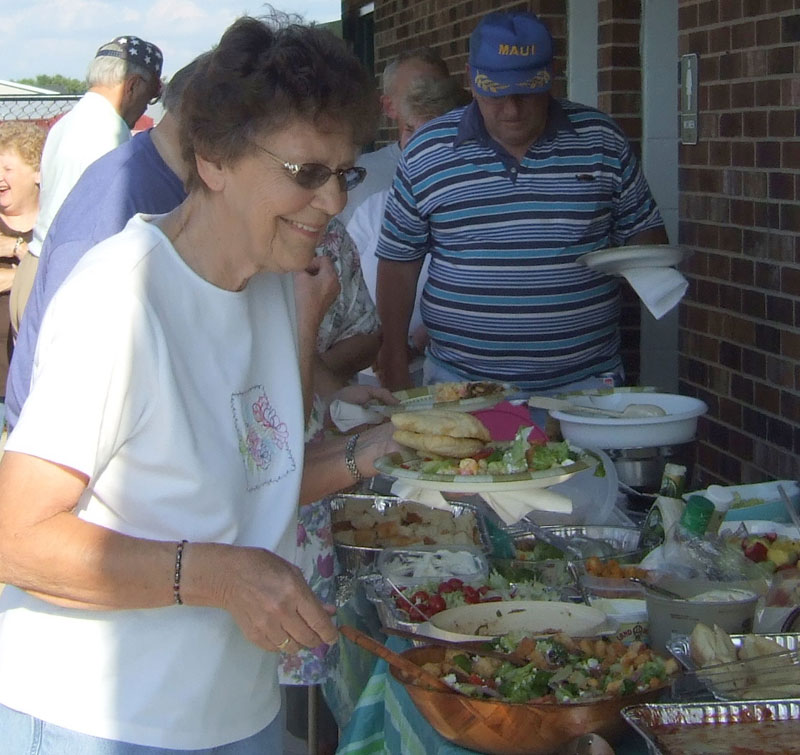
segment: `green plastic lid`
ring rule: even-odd
[[[705,497],[698,495],[693,495],[689,497],[679,523],[688,531],[696,536],[702,536],[705,532],[708,526],[710,520],[715,510],[714,504]]]

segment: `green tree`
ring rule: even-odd
[[[34,78],[17,79],[17,83],[53,90],[63,94],[84,94],[87,90],[87,83],[81,80],[65,77],[61,75],[48,75],[40,74]]]

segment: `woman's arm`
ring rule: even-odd
[[[73,512],[88,480],[74,470],[24,454],[7,451],[0,463],[0,581],[14,585],[54,605],[95,610],[153,608],[175,604],[174,583],[177,543],[130,537],[79,519]],[[179,592],[184,604],[217,607],[229,611],[246,637],[266,650],[274,651],[287,637],[291,640],[282,647],[289,650],[335,641],[336,632],[323,605],[313,595],[298,569],[267,550],[212,543],[188,543],[184,548]]]
[[[300,504],[304,505],[321,499],[331,494],[354,485],[357,481],[346,464],[345,456],[347,443],[351,436],[325,438],[322,442],[307,444],[306,449],[304,471],[300,494]],[[360,434],[354,450],[354,460],[362,477],[369,477],[378,474],[378,470],[373,466],[373,461],[400,448],[392,438],[394,428],[391,423],[387,422],[366,430]]]

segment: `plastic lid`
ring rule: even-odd
[[[681,526],[694,535],[701,536],[705,533],[715,509],[714,503],[705,497],[697,495],[692,495],[689,498],[680,520]]]
[[[724,487],[719,485],[710,485],[705,492],[705,497],[712,502],[716,510],[721,511],[728,511],[733,502],[734,498],[732,494]]]

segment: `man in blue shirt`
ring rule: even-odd
[[[384,386],[394,390],[410,386],[405,341],[416,281],[425,254],[432,255],[422,299],[422,315],[431,337],[425,365],[425,381],[494,379],[511,382],[530,392],[584,385],[603,372],[622,372],[619,351],[619,292],[617,279],[594,272],[575,261],[581,254],[611,246],[668,243],[663,223],[636,158],[619,126],[598,110],[550,96],[553,48],[550,33],[534,14],[517,12],[488,14],[471,35],[468,71],[475,101],[426,124],[414,135],[404,151],[387,205],[378,250],[377,300],[384,340],[378,362]]]
[[[63,203],[48,232],[41,250],[40,260],[30,297],[22,318],[6,385],[6,419],[10,431],[16,425],[22,406],[29,392],[36,344],[42,319],[52,296],[86,252],[100,242],[122,230],[133,215],[139,212],[154,214],[169,212],[187,197],[183,187],[184,165],[180,152],[177,113],[184,87],[198,63],[199,57],[172,76],[164,96],[165,114],[154,129],[138,133],[129,141],[98,159],[86,169]]]

